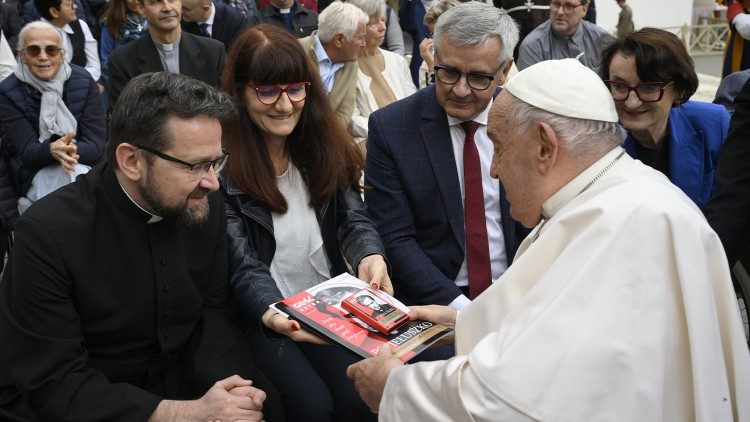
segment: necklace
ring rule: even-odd
[[[578,196],[587,190],[601,177],[624,155],[625,151],[623,150],[610,162],[588,182],[573,198]],[[536,241],[540,235],[541,231],[546,224],[550,220],[546,219],[540,225],[538,230],[536,231],[532,240],[532,243]]]

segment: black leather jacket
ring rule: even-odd
[[[220,178],[222,193],[225,197],[228,233],[228,252],[230,268],[230,280],[235,304],[251,322],[257,322],[270,304],[280,301],[283,297],[271,275],[269,268],[276,249],[271,212],[261,203],[234,185],[222,174]],[[367,214],[365,205],[360,195],[351,188],[335,194],[315,207],[316,216],[319,223],[324,246],[331,266],[330,273],[332,277],[348,271],[347,261],[355,271],[361,259],[369,255],[378,254],[385,257],[384,246],[375,225]]]

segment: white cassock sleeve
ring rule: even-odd
[[[483,385],[470,366],[467,356],[457,356],[447,361],[423,362],[396,368],[389,376],[379,410],[379,421],[429,420],[434,421],[532,421],[535,420],[513,408]]]

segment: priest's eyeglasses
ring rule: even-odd
[[[222,155],[214,160],[191,163],[184,161],[150,148],[132,144],[134,146],[144,150],[164,160],[179,164],[185,167],[189,170],[190,180],[198,180],[208,173],[212,169],[217,174],[224,168],[229,156],[223,148],[222,151]]]
[[[304,100],[307,95],[307,89],[311,82],[297,82],[286,85],[285,89],[277,85],[262,85],[254,86],[248,83],[247,86],[255,90],[258,100],[265,105],[273,105],[278,101],[283,93],[286,93],[290,101],[295,103]]]
[[[38,57],[43,50],[48,58],[54,58],[58,56],[63,49],[56,45],[47,45],[43,47],[36,45],[26,45],[23,49],[28,56],[33,57]]]
[[[454,68],[441,65],[434,65],[435,77],[441,82],[445,84],[452,85],[456,84],[462,77],[466,76],[466,82],[469,86],[471,88],[479,91],[487,89],[495,78],[497,74],[504,66],[506,62],[503,62],[498,69],[493,74],[489,74],[480,72],[475,72],[463,73]]]
[[[614,100],[617,101],[626,101],[631,91],[635,91],[636,95],[641,102],[657,102],[662,99],[665,89],[673,82],[656,82],[642,83],[632,87],[624,83],[610,80],[605,80],[604,82],[609,89]]]
[[[562,6],[564,13],[569,14],[573,12],[577,7],[582,6],[582,4],[572,5],[574,4],[557,2],[553,1],[554,2],[550,2],[550,10],[553,12],[557,12]]]

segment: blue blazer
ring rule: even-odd
[[[719,153],[727,137],[730,115],[723,106],[701,102],[689,101],[679,107],[672,108],[668,120],[668,138],[663,142],[669,142],[669,180],[683,191],[697,206],[702,208],[713,193],[715,168],[718,162]],[[638,158],[635,141],[629,131],[623,146],[631,157]]]
[[[463,263],[465,254],[465,231],[462,198],[446,113],[437,103],[435,86],[431,85],[411,96],[380,109],[370,116],[365,175],[365,198],[371,217],[375,222],[384,242],[387,256],[392,268],[392,278],[397,296],[411,303],[447,305],[462,293],[454,281]],[[500,208],[507,258],[510,264],[521,240],[528,232],[511,219],[503,187],[501,184]]]

